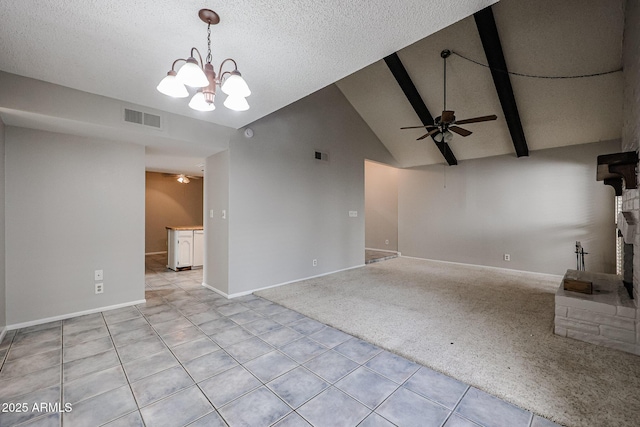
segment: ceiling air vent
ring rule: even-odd
[[[152,127],[158,129],[162,129],[161,116],[148,113],[127,108],[124,108],[124,121],[130,123]]]

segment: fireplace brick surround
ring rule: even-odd
[[[622,285],[622,276],[593,274],[594,288],[604,291],[591,295],[587,295],[564,291],[562,282],[556,294],[556,318],[554,332],[559,335],[610,347],[640,355],[640,229],[640,190],[622,187],[622,209],[632,220],[624,231],[626,244],[633,244],[633,293],[634,299],[630,299],[626,290]],[[622,129],[621,152],[638,152],[640,148],[640,3],[636,0],[626,0],[625,5],[625,21],[622,58],[623,70]],[[636,178],[639,169],[636,164]]]
[[[561,283],[555,297],[555,321],[554,334],[575,339],[640,355],[640,320],[636,306],[636,300],[631,300],[618,275],[593,273],[583,271],[569,270],[566,275],[593,283],[594,293],[589,295],[564,290],[563,282]]]

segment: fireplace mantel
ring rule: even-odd
[[[604,185],[609,185],[614,188],[616,196],[622,196],[622,187],[623,179],[626,189],[637,189],[636,168],[638,161],[638,153],[634,151],[597,156],[597,172],[596,181],[604,181]]]

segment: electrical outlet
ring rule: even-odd
[[[506,261],[510,261],[510,254],[504,254],[503,258],[505,262]]]
[[[389,241],[387,238],[385,241],[385,245],[389,245]]]
[[[98,281],[99,280],[103,280],[103,270],[95,270],[94,273],[94,280]]]
[[[318,263],[317,259],[313,259],[312,264],[315,268],[318,264]]]
[[[104,286],[103,283],[96,283],[95,286],[95,294],[102,294],[104,290]]]
[[[349,211],[349,217],[356,217],[358,216],[358,212],[356,211]]]

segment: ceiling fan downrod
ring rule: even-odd
[[[447,63],[446,59],[451,55],[451,51],[447,49],[446,49],[442,51],[441,52],[440,56],[444,59],[444,87],[444,91],[443,110],[446,110],[446,63]]]

